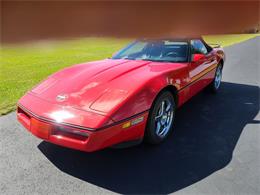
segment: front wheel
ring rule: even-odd
[[[175,114],[176,107],[173,95],[168,91],[164,91],[157,97],[150,111],[147,123],[145,134],[145,138],[147,142],[153,144],[157,144],[161,142],[166,139],[172,130]]]

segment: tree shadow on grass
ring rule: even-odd
[[[43,154],[58,168],[62,171],[68,174],[95,185],[110,190],[114,192],[126,194],[132,193],[137,194],[146,194],[171,193],[186,187],[199,181],[227,165],[232,158],[232,154],[243,129],[247,124],[260,122],[258,121],[253,121],[259,110],[259,87],[232,83],[227,83],[223,82],[221,90],[219,94],[213,95],[203,92],[199,94],[179,109],[177,114],[175,128],[173,133],[166,142],[157,146],[152,146],[144,144],[135,147],[124,149],[107,149],[92,153],[86,153],[57,146],[43,141],[38,147]]]

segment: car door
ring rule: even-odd
[[[190,97],[196,94],[197,93],[206,86],[206,83],[204,82],[204,78],[206,70],[211,66],[212,62],[212,56],[202,41],[203,40],[198,39],[194,39],[190,41],[191,53],[191,61],[189,65],[190,88]]]

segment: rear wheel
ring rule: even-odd
[[[168,91],[164,91],[157,97],[150,111],[147,123],[145,134],[145,138],[148,143],[157,144],[161,142],[166,139],[172,130],[175,114],[176,107],[174,98],[172,94]]]
[[[221,84],[222,74],[222,65],[220,65],[222,64],[218,65],[216,70],[214,79],[210,85],[210,88],[212,92],[217,93],[217,92],[219,89]]]

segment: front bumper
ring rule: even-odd
[[[74,149],[89,152],[95,151],[100,149],[120,143],[144,138],[143,137],[146,123],[148,115],[148,111],[137,115],[128,119],[108,126],[100,129],[88,130],[82,128],[74,127],[71,125],[66,125],[53,122],[44,119],[27,111],[24,107],[18,106],[17,113],[17,118],[20,123],[29,131],[34,135],[44,140],[55,144]],[[134,122],[138,120],[138,123]]]

